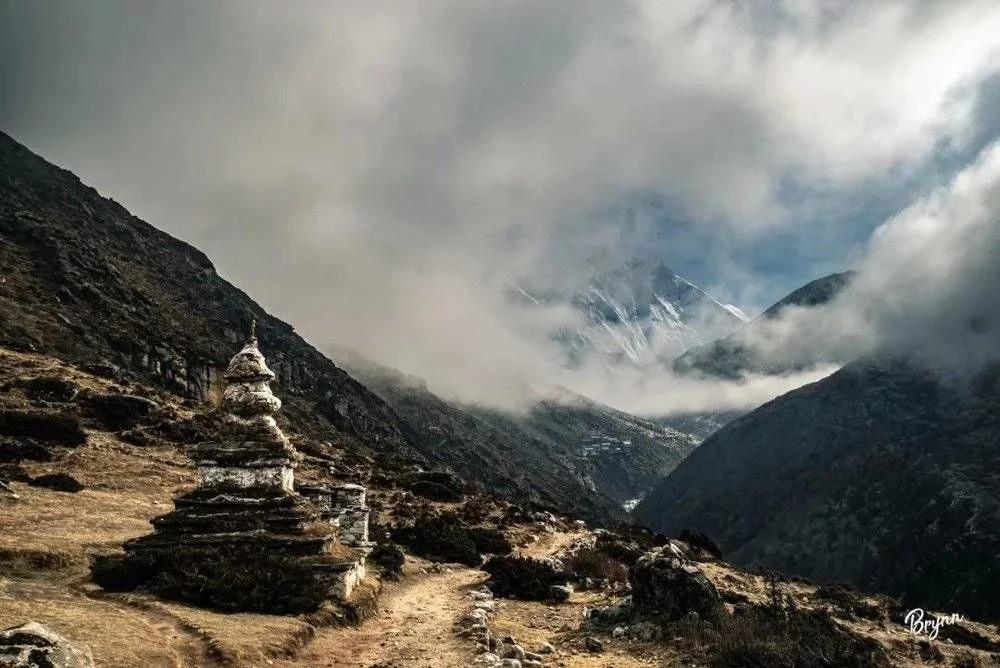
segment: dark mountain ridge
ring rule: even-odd
[[[939,379],[904,362],[857,361],[825,379],[789,393],[732,422],[711,437],[657,486],[635,510],[640,520],[661,531],[675,533],[687,527],[705,531],[719,543],[732,561],[745,565],[761,564],[821,581],[843,581],[865,589],[901,595],[910,605],[1000,620],[1000,374],[995,366],[962,387]]]
[[[710,377],[737,380],[749,374],[779,375],[808,368],[820,363],[844,363],[848,361],[831,359],[822,351],[813,351],[809,357],[801,359],[771,359],[760,350],[756,342],[766,335],[765,328],[768,322],[777,319],[790,307],[812,308],[830,302],[848,285],[854,275],[853,270],[830,275],[817,279],[794,291],[770,307],[758,317],[734,333],[705,345],[693,347],[673,361],[674,372],[682,374],[699,374]]]

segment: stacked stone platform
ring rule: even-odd
[[[340,541],[338,535],[340,513],[330,503],[317,505],[294,490],[294,471],[301,457],[275,423],[273,414],[280,409],[281,401],[271,393],[269,383],[275,379],[258,348],[254,335],[232,360],[224,377],[229,382],[222,403],[229,438],[220,443],[200,443],[189,450],[200,474],[196,489],[174,498],[174,511],[152,520],[155,533],[125,542],[126,554],[140,562],[170,569],[171,561],[177,553],[203,549],[219,555],[250,553],[292,559],[298,564],[307,564],[315,576],[316,586],[326,589],[331,597],[345,598],[365,574],[365,559],[369,550],[367,543],[367,507],[364,516],[364,531],[359,530],[356,508],[351,516],[352,536],[359,536],[364,540]],[[349,494],[358,497],[356,489]]]

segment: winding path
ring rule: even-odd
[[[386,585],[380,601],[381,614],[357,627],[320,629],[314,639],[294,658],[274,662],[279,667],[304,666],[348,668],[443,668],[469,666],[473,656],[471,643],[456,636],[453,626],[472,604],[464,594],[486,578],[481,571],[462,568],[447,572],[409,575],[400,582]]]

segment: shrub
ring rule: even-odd
[[[133,555],[98,555],[91,560],[90,571],[92,581],[103,589],[110,592],[125,592],[134,591],[152,578],[155,574],[155,564],[150,560],[143,560]]]
[[[0,463],[17,463],[24,460],[43,461],[50,461],[54,458],[49,447],[33,439],[20,439],[0,438]]]
[[[808,668],[815,666],[830,668],[880,668],[890,665],[886,654],[877,641],[856,635],[842,628],[826,614],[820,611],[789,610],[784,614],[777,614],[766,606],[750,607],[740,614],[723,616],[713,627],[678,624],[674,628],[695,636],[708,647],[708,665],[718,668]]]
[[[13,381],[10,386],[22,389],[29,399],[56,402],[67,402],[72,400],[76,395],[78,391],[76,384],[61,378],[53,376],[45,376]]]
[[[477,551],[481,553],[500,555],[508,554],[513,550],[513,546],[506,536],[500,531],[494,528],[488,527],[473,527],[466,529],[467,533],[475,545]]]
[[[408,546],[414,554],[433,560],[459,563],[471,566],[479,566],[481,559],[475,543],[466,527],[462,526],[457,516],[450,514],[419,518],[412,527],[403,527],[395,529],[391,532],[392,539],[397,543]]]
[[[77,419],[73,417],[52,411],[34,410],[0,409],[0,435],[16,438],[34,439],[40,441],[73,447],[86,443],[86,435]]]
[[[12,464],[6,464],[4,465],[0,465],[0,481],[7,482],[11,482],[12,481],[26,483],[30,481],[31,477],[21,466]]]
[[[449,487],[434,482],[423,480],[419,480],[412,483],[408,486],[409,491],[416,495],[429,500],[441,502],[454,502],[459,501],[463,498],[460,493]]]
[[[595,545],[596,549],[603,553],[608,557],[621,563],[627,566],[632,566],[646,551],[636,543],[624,540],[620,537],[614,534],[600,534],[597,538]]]
[[[379,544],[370,555],[370,560],[382,569],[384,575],[397,580],[402,574],[402,570],[405,560],[405,556],[402,550],[398,546],[390,544]]]
[[[146,398],[132,395],[98,394],[87,397],[83,402],[89,414],[99,421],[105,427],[112,430],[118,430],[133,427],[156,410],[158,404]]]
[[[53,473],[51,474],[46,474],[32,479],[27,483],[32,486],[50,489],[57,491],[71,493],[76,493],[84,489],[84,485],[71,476],[65,473]]]
[[[723,553],[716,543],[703,532],[686,529],[683,529],[678,537],[682,541],[693,547],[698,548],[717,558],[721,558]]]
[[[412,490],[412,486],[417,483],[424,482],[432,483],[455,490],[462,491],[466,484],[456,475],[450,472],[444,471],[415,471],[404,474],[400,479],[400,483],[404,486]]]
[[[643,525],[635,523],[629,524],[622,524],[614,531],[612,535],[616,535],[618,539],[627,542],[633,542],[646,551],[656,547],[660,547],[667,544],[669,539],[663,534],[653,532],[651,529]]]
[[[628,570],[622,563],[611,558],[604,552],[595,548],[583,548],[571,556],[566,563],[566,567],[577,579],[590,578],[600,580],[606,580],[611,583],[628,583]]]
[[[466,500],[464,504],[456,512],[466,521],[473,524],[482,522],[488,519],[493,512],[494,508],[493,504],[485,497],[477,495]]]
[[[490,587],[494,596],[527,600],[546,600],[553,585],[566,583],[566,577],[554,569],[549,563],[530,558],[513,556],[496,556],[488,560],[482,569],[490,575]]]
[[[871,620],[878,620],[883,618],[887,611],[883,611],[880,607],[869,603],[848,585],[840,584],[827,584],[817,588],[813,594],[813,598],[827,601],[843,614],[849,616],[856,616]]]

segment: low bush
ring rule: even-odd
[[[40,461],[50,461],[54,458],[51,450],[52,446],[33,439],[13,438],[0,438],[0,463],[17,463],[25,460]]]
[[[477,567],[481,561],[481,556],[468,529],[462,525],[458,517],[452,514],[418,518],[412,526],[400,527],[392,530],[391,536],[394,541],[409,548],[416,555],[437,561],[454,562]]]
[[[693,547],[700,549],[712,556],[718,558],[722,558],[722,551],[714,541],[703,532],[686,529],[683,529],[678,537],[682,541]]]
[[[398,546],[390,544],[379,544],[371,553],[369,557],[370,561],[380,567],[384,575],[397,580],[402,574],[402,570],[405,560],[405,556],[402,550]]]
[[[462,519],[471,524],[476,524],[487,520],[494,512],[494,505],[486,497],[477,495],[467,499],[464,504],[456,510]]]
[[[31,476],[21,466],[14,464],[0,464],[0,481],[7,482],[19,482],[26,483],[31,480]],[[3,444],[0,444],[1,449]]]
[[[490,576],[489,586],[495,596],[505,598],[512,598],[526,600],[546,600],[549,596],[551,586],[559,584],[565,584],[567,580],[565,575],[555,570],[549,563],[531,558],[512,556],[496,556],[488,560],[482,567]]]
[[[105,427],[112,430],[119,430],[129,428],[134,426],[153,413],[157,408],[157,404],[147,398],[131,395],[103,394],[97,394],[84,398],[83,404],[89,415],[93,417]]]
[[[155,564],[150,560],[143,560],[132,555],[98,555],[91,560],[90,571],[92,581],[103,589],[110,592],[125,592],[134,591],[150,580],[155,574]]]
[[[882,668],[890,665],[887,655],[877,641],[854,634],[842,628],[827,614],[821,611],[809,611],[791,609],[779,614],[767,606],[754,606],[721,618],[713,625],[678,621],[669,628],[675,636],[703,647],[707,653],[706,663],[714,668],[811,668],[817,666],[828,668]]]
[[[612,558],[601,550],[594,548],[583,548],[571,556],[565,563],[567,570],[572,573],[574,577],[581,580],[587,578],[598,580],[606,580],[610,583],[628,583],[628,570],[624,564]]]
[[[445,502],[454,502],[461,501],[463,495],[450,487],[434,482],[423,480],[418,480],[408,485],[409,491],[418,496],[432,501]]]
[[[817,588],[812,597],[829,603],[842,614],[848,617],[860,617],[871,620],[879,620],[888,615],[889,611],[870,603],[860,594],[848,585],[840,584],[827,584]]]
[[[619,540],[627,542],[633,542],[646,551],[666,545],[669,539],[665,535],[654,532],[646,526],[636,523],[619,525],[611,534]]]
[[[615,534],[601,534],[597,537],[595,548],[608,557],[621,563],[627,566],[632,566],[646,552],[638,543],[626,540]]]
[[[36,410],[0,409],[0,435],[14,438],[31,439],[71,447],[82,445],[86,442],[86,435],[81,426],[79,420],[71,416],[52,411]]]
[[[29,399],[53,402],[69,402],[74,398],[79,390],[77,385],[64,379],[53,376],[44,376],[33,378],[16,380],[10,383],[10,387],[20,388]]]
[[[29,485],[36,487],[45,488],[57,491],[71,493],[76,493],[84,489],[84,485],[68,474],[64,473],[53,473],[40,476],[27,481]]]
[[[465,530],[475,545],[478,552],[486,554],[502,555],[510,553],[513,549],[513,545],[505,535],[497,529],[490,527],[472,527]]]

